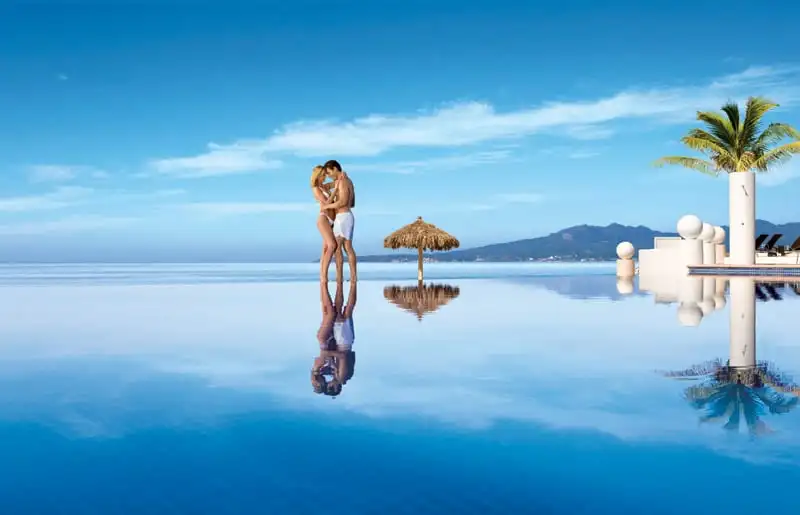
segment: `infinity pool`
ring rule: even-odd
[[[424,286],[404,280],[406,269],[365,266],[358,287],[320,289],[311,268],[277,272],[260,281],[257,269],[204,268],[200,280],[192,267],[107,269],[106,275],[91,267],[4,268],[0,273],[0,509],[2,514],[243,514],[543,513],[642,514],[751,513],[764,509],[791,512],[800,508],[793,491],[800,480],[800,411],[794,377],[800,378],[800,344],[794,328],[800,297],[789,285],[733,282],[714,285],[723,300],[701,306],[691,328],[686,325],[687,306],[619,285],[608,267],[529,267],[437,268]]]

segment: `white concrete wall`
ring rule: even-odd
[[[680,249],[676,246],[675,248],[663,249],[646,249],[640,250],[638,254],[639,268],[639,276],[654,275],[672,275],[678,271],[680,260]]]
[[[675,249],[679,248],[681,239],[680,237],[654,237],[654,249],[659,250],[666,250]]]

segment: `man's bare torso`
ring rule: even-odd
[[[355,206],[355,194],[353,182],[347,177],[342,177],[341,181],[337,188],[337,195],[341,195],[346,201],[346,205],[337,209],[336,214],[341,213],[350,212],[351,208]]]

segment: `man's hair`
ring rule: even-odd
[[[342,170],[341,166],[338,161],[334,160],[329,160],[323,165],[325,169],[331,168],[329,169],[334,169],[339,172],[343,171]]]

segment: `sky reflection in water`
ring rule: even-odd
[[[464,513],[550,512],[618,513],[623,512],[680,513],[796,507],[793,500],[770,495],[797,485],[800,417],[791,376],[800,377],[800,344],[793,336],[791,322],[800,300],[788,287],[780,299],[757,303],[757,368],[729,367],[731,312],[749,302],[747,295],[705,315],[695,328],[678,324],[679,304],[656,304],[651,293],[620,294],[613,275],[535,277],[508,273],[497,279],[436,280],[426,287],[398,280],[362,281],[353,303],[346,284],[339,302],[331,283],[332,318],[323,312],[324,292],[313,282],[130,285],[112,281],[48,286],[19,284],[3,286],[0,304],[5,319],[0,331],[0,510],[4,513],[92,513],[182,513],[256,512],[307,513],[327,507],[350,513],[437,513],[461,509]],[[324,380],[330,384],[341,364],[341,391],[315,395],[314,368],[330,352]],[[350,333],[343,308],[355,303]],[[731,481],[741,481],[749,495],[734,494]],[[353,347],[336,347],[349,337]],[[689,383],[665,376],[689,376]],[[753,303],[761,298],[751,284]]]

